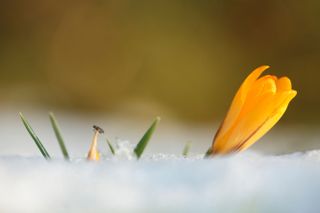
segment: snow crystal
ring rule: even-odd
[[[131,160],[136,158],[133,151],[135,146],[135,145],[126,140],[117,139],[115,153],[116,159],[124,159]]]

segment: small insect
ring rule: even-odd
[[[103,134],[104,132],[104,130],[98,126],[97,125],[93,125],[93,128],[96,132],[97,130],[99,134]]]

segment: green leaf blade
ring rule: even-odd
[[[39,150],[45,159],[49,159],[51,158],[47,151],[36,134],[35,133],[34,131],[27,120],[26,120],[21,112],[19,114],[22,121],[26,129],[34,141]]]
[[[134,152],[137,158],[140,159],[141,156],[145,149],[148,144],[149,140],[150,140],[153,133],[154,132],[157,125],[160,120],[160,116],[159,118],[158,116],[149,128],[145,133],[139,142],[136,146],[134,150]]]
[[[111,143],[107,138],[106,141],[110,150],[113,156],[114,154],[115,156],[115,149]]]
[[[59,146],[64,158],[67,160],[71,159],[70,158],[62,136],[58,123],[53,113],[51,111],[49,114],[50,121],[55,134],[56,138],[58,142]]]
[[[182,154],[184,157],[187,157],[189,153],[191,145],[191,142],[187,142],[184,147]]]

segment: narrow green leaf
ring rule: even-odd
[[[204,158],[208,158],[212,156],[212,148],[210,147],[207,151],[204,156]]]
[[[158,116],[149,128],[145,133],[139,142],[136,146],[134,150],[134,152],[139,160],[150,139],[155,129],[157,124],[160,120],[160,116],[159,118]]]
[[[184,147],[182,154],[185,158],[186,157],[188,156],[191,145],[191,142],[187,142]]]
[[[51,158],[47,151],[43,145],[40,140],[37,136],[32,128],[28,122],[24,117],[22,113],[20,111],[20,117],[25,127],[32,138],[37,146],[39,150],[43,156],[44,158],[49,159]]]
[[[53,113],[51,111],[49,114],[50,121],[56,137],[62,153],[65,159],[68,160],[70,159],[69,156],[68,152],[66,147],[62,136],[61,133],[58,123]]]
[[[106,141],[110,150],[113,155],[115,155],[115,150],[113,146],[109,140],[107,138]]]

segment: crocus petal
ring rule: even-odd
[[[219,134],[224,134],[226,130],[228,130],[237,118],[245,102],[246,98],[247,95],[250,89],[255,82],[264,71],[270,67],[266,65],[264,65],[255,69],[245,80],[242,84],[235,96],[223,123],[222,124],[219,129]]]
[[[272,111],[273,107],[272,102],[274,94],[270,93],[265,95],[259,103],[249,113],[242,115],[236,123],[234,123],[233,127],[228,130],[226,134],[221,137],[218,136],[213,145],[213,150],[217,153],[225,154],[234,151],[238,147],[239,143],[247,138],[256,130],[259,125],[261,125]]]
[[[246,149],[259,139],[277,123],[284,113],[290,101],[294,98],[297,93],[292,88],[290,79],[286,77],[278,78],[276,76],[268,75],[258,78],[264,70],[268,68],[268,66],[261,66],[255,70],[249,75],[241,86],[234,99],[231,105],[225,120],[221,125],[215,136],[210,153],[217,154],[226,154],[232,152],[240,151]]]
[[[290,79],[286,77],[281,77],[283,78],[278,79],[276,83],[277,87],[277,90],[282,91],[288,91],[292,90],[292,87]]]
[[[237,151],[242,151],[248,148],[249,147],[258,140],[265,134],[278,122],[285,112],[290,102],[296,95],[297,94],[296,91],[291,91],[293,92],[290,92],[285,100],[282,105],[276,108],[271,116],[266,119],[264,123],[260,124],[262,125],[258,127],[256,131],[253,132],[253,133],[250,137],[249,136],[247,141],[241,142],[243,143],[239,146]]]
[[[221,152],[227,152],[233,147],[237,146],[239,140],[241,140],[247,135],[256,128],[256,126],[266,118],[272,110],[272,105],[273,96],[276,92],[276,86],[274,78],[270,76],[265,76],[255,82],[252,87],[248,94],[242,109],[237,118],[229,129],[222,134],[221,132],[217,133],[217,134],[214,140],[214,150]]]
[[[258,105],[259,105],[259,102],[265,98],[266,94],[275,94],[277,90],[276,85],[274,78],[270,77],[271,76],[267,76],[265,77],[261,77],[262,81],[257,80],[254,86],[249,92],[249,93],[238,117],[237,120],[241,119],[241,117],[245,115]]]

